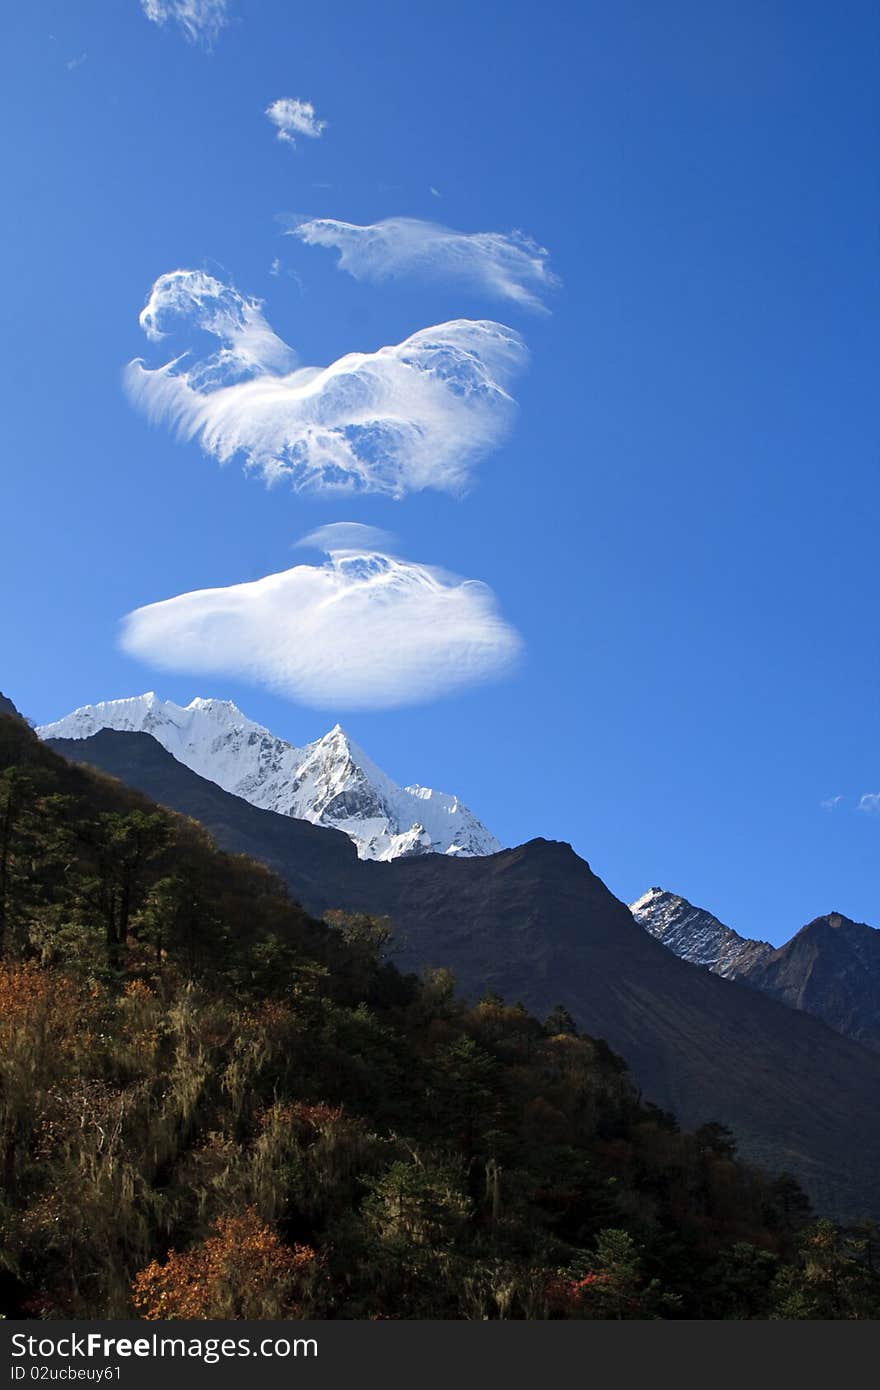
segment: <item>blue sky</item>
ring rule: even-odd
[[[338,718],[332,698],[317,710],[234,678],[159,671],[119,647],[119,620],[156,600],[322,561],[291,546],[314,529],[343,519],[394,531],[401,556],[487,582],[525,650],[518,671],[410,708],[344,712],[343,725],[393,777],[457,791],[505,843],[540,835],[569,840],[621,898],[658,883],[709,907],[738,930],[778,940],[832,907],[880,926],[880,816],[856,809],[862,795],[880,792],[876,370],[878,188],[875,7],[865,3],[567,4],[337,4],[322,10],[267,0],[229,0],[229,22],[210,51],[145,18],[139,0],[34,0],[3,15],[4,265],[2,538],[4,581],[2,687],[39,723],[87,702],[156,689],[168,699],[220,694],[295,743],[317,736]],[[305,364],[326,365],[352,351],[371,352],[450,319],[494,319],[524,336],[531,359],[512,387],[520,408],[511,432],[475,464],[464,497],[433,489],[347,498],[305,495],[218,461],[132,408],[121,379],[130,359],[167,360],[142,334],[137,317],[156,278],[179,267],[199,270],[262,302],[265,317]],[[385,218],[431,219],[463,233],[524,231],[546,249],[563,286],[547,295],[548,315],[443,277],[374,284],[339,271],[335,252],[282,234],[291,216],[369,224]],[[327,125],[319,137],[280,142],[264,111],[282,97],[310,100]]]

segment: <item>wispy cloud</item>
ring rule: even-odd
[[[349,524],[316,532],[306,542],[326,548],[329,558],[323,565],[301,565],[256,581],[188,593],[138,609],[124,620],[121,643],[126,652],[164,670],[234,677],[267,687],[299,703],[324,708],[390,708],[426,702],[502,675],[511,669],[521,651],[521,638],[499,613],[493,592],[484,584],[399,558],[378,547],[372,529]]]
[[[344,552],[365,553],[371,551],[391,552],[397,539],[393,534],[380,528],[354,522],[334,522],[316,529],[296,542],[296,548],[309,548],[319,550],[331,556]]]
[[[474,464],[502,439],[516,408],[508,388],[527,357],[522,339],[515,331],[492,321],[457,320],[421,330],[402,342],[370,353],[351,352],[325,368],[297,366],[296,355],[267,324],[261,304],[201,271],[174,271],[157,279],[139,321],[150,339],[160,340],[177,325],[212,335],[221,342],[219,350],[199,358],[186,351],[153,370],[137,359],[128,366],[125,379],[130,399],[152,419],[166,423],[223,463],[237,456],[269,484],[285,479],[299,490],[383,493],[396,498],[428,487],[458,493],[467,485]]]
[[[860,798],[858,805],[858,809],[869,814],[880,814],[880,793],[865,793]]]
[[[88,55],[85,51],[79,55],[68,60],[65,65],[67,70],[70,72],[74,71],[84,64],[87,60]]]
[[[327,125],[326,121],[318,118],[313,104],[309,101],[296,98],[281,98],[270,104],[265,113],[277,130],[277,139],[294,146],[298,136],[313,138],[319,138]]]
[[[163,341],[181,320],[221,341],[224,348],[188,370],[190,385],[204,389],[225,383],[242,375],[288,371],[296,365],[296,354],[274,332],[263,317],[261,301],[247,298],[203,271],[178,270],[159,276],[138,319],[147,338],[154,342]]]
[[[176,23],[189,41],[200,43],[207,47],[211,46],[228,22],[228,0],[141,0],[142,9],[148,19],[162,26],[170,20]]]
[[[830,797],[821,801],[821,807],[828,811],[834,811],[844,800],[843,795],[839,794]]]
[[[558,278],[549,270],[547,251],[522,233],[461,233],[431,222],[408,218],[394,218],[363,226],[332,219],[293,220],[287,232],[307,244],[338,249],[338,266],[356,278],[382,282],[397,278],[457,282],[474,286],[486,293],[534,309],[545,309],[541,295],[558,285]]]

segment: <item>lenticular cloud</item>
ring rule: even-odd
[[[558,286],[558,278],[548,269],[548,252],[523,233],[461,233],[431,222],[407,218],[393,218],[363,226],[332,219],[296,220],[287,232],[307,244],[338,249],[338,266],[356,278],[382,282],[399,277],[460,282],[473,285],[490,294],[535,309],[545,308],[540,294]]]
[[[183,438],[196,440],[223,464],[237,455],[269,484],[285,478],[298,490],[382,493],[396,498],[428,487],[455,493],[465,488],[475,463],[503,438],[516,407],[508,388],[527,358],[524,343],[516,331],[491,321],[456,320],[418,331],[404,341],[370,353],[352,352],[325,368],[298,366],[295,354],[268,325],[259,300],[248,298],[202,271],[175,271],[157,279],[140,319],[145,333],[156,342],[178,327],[209,334],[222,345],[201,358],[188,350],[152,370],[139,359],[129,364],[125,380],[130,399],[153,420],[171,425]]]
[[[439,569],[406,561],[368,546],[367,528],[325,527],[306,541],[327,547],[328,562],[317,566],[302,565],[257,581],[185,594],[135,610],[123,621],[122,646],[129,653],[163,669],[196,674],[219,674],[243,679],[310,706],[344,708],[391,708],[428,701],[503,674],[515,661],[521,649],[520,637],[499,613],[492,590],[480,582],[460,579]]]

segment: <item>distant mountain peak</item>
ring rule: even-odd
[[[637,922],[681,958],[762,991],[793,1008],[811,1013],[842,1033],[880,1051],[880,931],[864,923],[858,923],[836,910],[818,917],[801,928],[789,941],[776,949],[765,942],[744,938],[706,911],[692,906],[687,900],[654,887],[630,906]]]
[[[806,930],[818,924],[824,924],[836,931],[846,932],[851,931],[858,933],[876,929],[855,922],[844,914],[835,910],[819,917],[802,930]]]
[[[724,977],[734,978],[743,973],[754,960],[772,952],[772,946],[768,943],[744,938],[705,909],[696,907],[682,897],[656,885],[629,906],[638,924],[683,959],[705,967]]]
[[[149,733],[175,758],[195,772],[258,807],[342,830],[355,842],[360,858],[381,860],[430,853],[472,857],[496,853],[502,846],[456,796],[417,786],[400,788],[354,743],[339,723],[314,742],[297,748],[248,718],[232,701],[196,696],[185,707],[162,699],[153,691],[142,695],[84,706],[36,731],[45,739],[86,739],[102,729]]]

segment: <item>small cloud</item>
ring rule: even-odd
[[[195,674],[233,676],[268,688],[299,703],[318,707],[380,709],[423,703],[503,675],[512,669],[523,647],[519,635],[500,615],[494,595],[486,585],[387,554],[380,546],[372,529],[351,523],[322,528],[303,543],[324,546],[330,558],[321,565],[301,565],[256,581],[188,593],[141,608],[124,618],[120,645],[130,654],[162,669]]]
[[[429,188],[431,195],[438,199],[441,199],[442,195],[438,189],[432,185]]]
[[[295,146],[297,136],[319,138],[328,123],[318,118],[312,102],[293,98],[282,98],[275,101],[266,109],[265,114],[276,127],[278,140]]]
[[[356,278],[382,283],[399,278],[469,284],[495,297],[507,299],[533,309],[546,309],[540,295],[559,286],[559,279],[548,267],[549,252],[521,233],[461,233],[435,223],[409,218],[393,218],[363,226],[327,218],[304,220],[294,218],[287,232],[309,245],[335,248],[339,253],[338,266]]]
[[[220,341],[218,351],[201,357],[186,349],[152,370],[139,359],[129,364],[125,379],[129,398],[153,420],[169,424],[182,438],[198,440],[204,451],[224,463],[237,456],[269,484],[285,479],[301,492],[376,492],[396,498],[428,488],[457,493],[466,487],[474,464],[503,439],[516,408],[508,387],[527,359],[524,341],[514,330],[493,321],[456,320],[417,331],[404,341],[369,352],[350,352],[326,367],[300,367],[295,352],[270,328],[260,302],[200,271],[177,270],[157,279],[139,319],[147,338],[158,343],[181,324],[193,334],[210,334]]]
[[[876,793],[866,793],[861,796],[857,806],[859,810],[869,814],[880,814],[880,792]]]
[[[66,62],[66,67],[68,71],[74,71],[87,61],[87,53],[84,52],[77,57],[71,59]]]
[[[828,811],[833,811],[843,802],[844,798],[842,795],[838,794],[823,800],[820,804],[822,808]]]
[[[278,277],[281,270],[281,263],[280,258],[276,257],[272,260],[269,272],[270,275],[274,277]]]
[[[142,11],[150,21],[162,25],[170,20],[176,23],[190,42],[199,43],[207,48],[211,47],[221,31],[228,24],[228,0],[141,0]]]
[[[328,554],[332,554],[347,551],[355,553],[366,553],[371,550],[382,549],[387,550],[394,544],[395,538],[392,533],[365,524],[352,522],[336,522],[316,529],[296,542],[296,547],[317,549]]]

